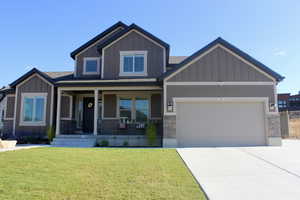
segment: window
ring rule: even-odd
[[[121,51],[120,54],[120,76],[146,76],[147,74],[147,52],[145,51]]]
[[[136,121],[139,122],[143,122],[147,121],[149,113],[149,100],[145,98],[139,98],[137,97],[135,101],[136,111]]]
[[[146,122],[148,118],[149,114],[149,98],[145,97],[138,97],[133,96],[129,97],[120,97],[119,100],[119,118],[128,121],[134,120],[138,122]]]
[[[100,70],[100,59],[95,57],[96,58],[91,58],[87,57],[85,58],[84,59],[84,69],[83,74],[88,74],[86,75],[91,74],[91,75],[94,74],[99,74]]]
[[[132,99],[130,98],[120,98],[119,103],[120,118],[123,119],[131,121],[132,117]]]
[[[22,96],[22,105],[20,125],[37,125],[44,126],[45,124],[46,101],[46,98],[47,94],[45,93],[38,94],[30,93],[23,93]]]
[[[278,107],[281,108],[286,108],[287,106],[287,102],[284,100],[278,100]]]

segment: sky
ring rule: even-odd
[[[0,86],[9,84],[35,66],[42,71],[70,71],[74,69],[74,60],[70,57],[70,53],[84,43],[118,21],[128,24],[135,23],[164,41],[170,45],[171,49],[170,55],[183,56],[190,55],[218,37],[223,38],[282,75],[286,77],[278,86],[278,92],[298,93],[300,89],[300,0],[253,0],[249,1],[231,0],[218,1],[214,0],[150,0],[146,1],[136,0],[119,1],[115,0],[106,1],[94,0],[78,0],[74,1],[68,0],[33,0],[21,1],[11,0],[1,2],[0,7]]]

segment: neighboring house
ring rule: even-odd
[[[30,136],[46,136],[46,129],[50,126],[56,127],[56,136],[66,135],[87,134],[96,137],[112,135],[116,138],[120,135],[144,135],[146,122],[150,120],[158,124],[158,132],[162,137],[162,145],[166,147],[221,146],[281,145],[279,117],[277,107],[277,101],[276,84],[285,78],[264,65],[221,38],[218,38],[190,56],[186,57],[174,57],[169,55],[170,49],[169,45],[155,36],[134,24],[128,26],[120,21],[72,52],[71,57],[75,60],[74,72],[42,72],[37,69],[33,69],[9,85],[6,95],[6,107],[4,124],[5,133],[17,137]]]
[[[289,93],[280,93],[282,94],[278,94],[278,105],[279,111],[296,111],[300,110],[300,94],[292,95]]]

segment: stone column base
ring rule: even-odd
[[[269,137],[268,140],[268,145],[271,146],[281,146],[282,145],[282,141],[281,137]]]
[[[170,148],[176,148],[178,144],[177,143],[177,139],[173,138],[164,138],[163,141],[163,147]]]

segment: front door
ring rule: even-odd
[[[91,133],[93,132],[94,122],[94,98],[92,97],[85,97],[83,100],[83,131],[87,133]]]

